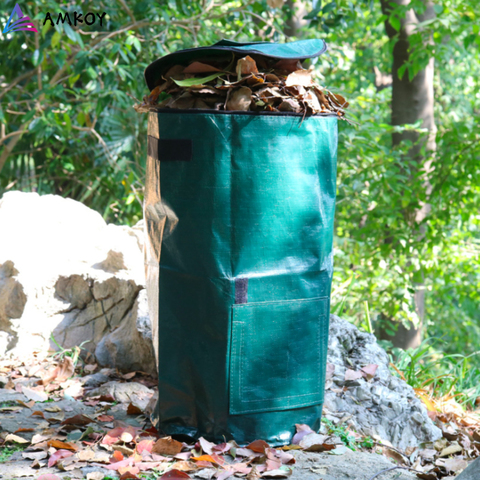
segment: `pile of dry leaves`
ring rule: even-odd
[[[149,95],[144,97],[143,103],[134,106],[138,112],[154,111],[161,108],[183,109],[210,109],[224,111],[247,111],[286,112],[309,115],[314,114],[335,114],[341,118],[345,116],[345,110],[349,105],[343,96],[331,92],[317,84],[312,77],[312,70],[304,70],[299,60],[274,60],[261,56],[238,58],[233,58],[228,65],[217,60],[194,61],[188,66],[175,65],[166,72]]]
[[[382,453],[395,461],[402,466],[408,467],[416,471],[418,477],[424,480],[452,479],[460,472],[465,469],[472,460],[480,456],[480,417],[478,413],[465,411],[455,400],[453,396],[436,399],[429,397],[427,391],[422,390],[416,392],[426,405],[430,417],[441,430],[443,434],[442,438],[433,443],[424,445],[420,448],[410,448],[402,452],[390,446],[384,446]]]

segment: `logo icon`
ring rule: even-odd
[[[38,32],[37,31],[34,25],[30,20],[29,16],[24,16],[22,11],[20,7],[17,2],[14,8],[6,25],[3,31],[3,35],[12,32],[26,30],[34,32]],[[15,13],[18,17],[18,20],[11,22]]]

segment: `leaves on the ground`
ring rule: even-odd
[[[345,378],[344,376],[345,381],[352,381],[357,380],[363,377],[362,372],[360,371],[355,371],[351,369],[347,369],[345,373]]]
[[[160,480],[182,480],[186,478],[191,478],[189,475],[184,472],[179,470],[174,469],[169,471],[160,477]]]
[[[41,382],[43,385],[47,385],[53,382],[61,383],[73,376],[75,368],[72,358],[66,355],[61,362],[57,366],[46,372],[46,373],[43,377]]]
[[[52,447],[58,449],[64,449],[73,451],[77,451],[78,450],[78,446],[72,443],[68,442],[63,442],[59,440],[55,439],[51,440],[50,439],[47,443],[49,447]]]
[[[246,447],[249,449],[253,451],[254,452],[260,453],[264,453],[266,449],[270,447],[268,443],[263,440],[255,440],[255,441],[251,443]]]
[[[5,437],[4,442],[7,443],[22,443],[20,444],[26,443],[30,443],[29,440],[24,439],[24,438],[14,434],[9,434]]]
[[[48,461],[48,466],[49,468],[57,464],[58,461],[64,458],[65,458],[69,457],[73,455],[73,452],[67,450],[59,449],[51,455]]]
[[[87,416],[82,414],[79,414],[72,417],[66,419],[61,422],[62,425],[70,425],[83,426],[87,425],[92,422],[93,422],[93,420]]]
[[[127,408],[127,414],[130,415],[138,415],[142,414],[142,410],[137,406],[131,403],[130,403]]]
[[[181,452],[183,445],[182,443],[175,440],[170,437],[166,437],[158,440],[156,442],[153,446],[151,452],[162,455],[175,455]]]
[[[28,388],[24,386],[22,389],[22,393],[30,400],[34,400],[36,402],[44,402],[48,400],[48,394],[44,391],[41,389],[36,389]]]

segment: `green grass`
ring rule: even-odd
[[[346,447],[354,451],[360,448],[373,448],[374,445],[372,437],[363,437],[360,441],[356,438],[350,433],[345,425],[335,425],[329,420],[325,418],[322,418],[322,423],[327,427],[327,431],[329,435],[334,435],[339,437]]]
[[[461,354],[444,355],[441,350],[435,347],[441,343],[441,339],[431,338],[426,340],[417,348],[405,350],[395,348],[391,350],[390,355],[391,363],[399,370],[391,369],[395,375],[400,376],[398,370],[402,373],[406,382],[414,388],[430,389],[434,397],[440,398],[447,395],[455,396],[457,402],[464,406],[474,407],[476,401],[480,396],[480,371],[473,361],[480,351],[466,356]]]
[[[24,450],[26,446],[18,444],[12,444],[12,445],[0,448],[0,463],[4,463],[7,462],[14,453]]]

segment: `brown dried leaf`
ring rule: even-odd
[[[303,68],[300,61],[296,59],[283,59],[279,61],[273,66],[274,69],[283,70],[289,72],[294,72],[300,70],[304,69]]]
[[[247,56],[238,60],[236,68],[237,78],[239,81],[243,75],[248,75],[254,73],[258,73],[258,68],[254,59],[247,55]]]
[[[299,445],[306,451],[315,451],[319,452],[328,451],[335,449],[336,445],[332,443],[328,443],[329,437],[324,435],[321,435],[316,433],[312,433],[307,435],[300,441]]]
[[[444,467],[451,472],[455,473],[466,468],[469,464],[462,458],[457,457],[453,458],[450,458],[446,459],[444,463]]]
[[[250,107],[252,98],[252,92],[250,88],[246,87],[242,87],[237,90],[233,91],[229,97],[226,104],[226,110],[235,111],[248,111]]]
[[[255,441],[251,443],[246,447],[254,452],[259,453],[264,453],[266,448],[271,448],[269,444],[263,440],[255,440]]]
[[[463,449],[457,442],[453,442],[450,446],[447,447],[442,450],[439,456],[444,457],[455,454],[455,453],[459,453],[463,451]]]
[[[78,450],[78,448],[75,444],[68,442],[63,442],[59,440],[55,439],[48,441],[47,443],[49,447],[53,447],[57,449],[76,451]],[[33,444],[33,440],[32,438],[32,442]]]
[[[73,376],[75,368],[73,362],[72,358],[65,356],[61,362],[58,366],[48,371],[42,379],[42,384],[46,385],[54,381],[57,383],[61,383],[65,381],[69,378]]]
[[[220,72],[221,70],[211,65],[210,65],[196,61],[194,61],[183,70],[183,74],[189,73],[191,74],[215,72]]]
[[[127,408],[127,415],[139,415],[143,413],[141,409],[137,406],[131,403],[130,403]]]
[[[296,70],[287,76],[285,84],[287,86],[303,86],[305,87],[312,86],[314,83],[311,76],[311,72],[308,70]]]
[[[93,450],[89,449],[84,449],[86,450],[81,450],[76,454],[78,459],[81,461],[89,461],[94,459],[95,457],[95,453]]]
[[[168,79],[172,77],[178,79],[177,77],[183,73],[184,67],[180,65],[174,65],[176,66],[172,66],[163,76],[164,79]]]
[[[162,455],[175,455],[181,452],[183,447],[182,443],[175,440],[170,437],[165,437],[158,440],[153,446],[151,452]]]
[[[33,400],[36,402],[45,402],[49,398],[47,393],[42,390],[32,389],[22,386],[22,392],[29,400]]]
[[[61,422],[62,425],[69,425],[84,426],[89,424],[93,422],[95,420],[93,420],[87,416],[82,414],[79,414],[72,417],[66,419]]]

